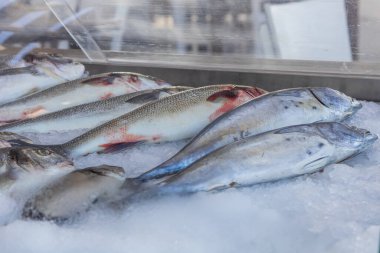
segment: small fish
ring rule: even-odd
[[[20,179],[31,174],[49,173],[51,174],[65,172],[73,169],[73,163],[66,157],[60,154],[55,153],[54,151],[48,148],[28,147],[12,147],[8,148],[4,148],[0,149],[0,189],[8,188]]]
[[[13,55],[8,55],[0,56],[0,70],[7,69],[16,68],[20,68],[29,66],[34,65],[38,65],[45,64],[51,62],[55,64],[69,64],[73,63],[73,60],[69,58],[63,56],[59,54],[41,52],[37,52],[35,53],[31,52],[23,56]]]
[[[44,60],[28,66],[17,68],[0,70],[0,104],[5,104],[20,98],[67,81],[73,80],[81,77],[84,73],[84,67],[81,63],[73,61],[69,59],[63,59],[59,60],[51,58],[44,58]]]
[[[147,89],[152,89],[170,85],[163,81],[156,78],[133,73],[123,72],[114,72],[110,73],[105,73],[64,83],[55,86],[42,91],[0,106],[0,123],[4,124],[24,119],[33,118],[45,114],[65,109],[71,107],[96,101],[103,100],[113,97],[130,93]],[[13,71],[19,71],[18,68]]]
[[[2,148],[11,147],[16,144],[19,143],[25,144],[24,143],[30,144],[34,143],[31,140],[25,137],[12,132],[0,132],[0,149]]]
[[[80,105],[72,107],[55,112],[42,115],[35,118],[20,121],[0,126],[0,131],[6,130],[17,133],[28,132],[38,132],[61,131],[65,131],[77,129],[86,129],[95,127],[129,112],[145,104],[190,88],[186,87],[175,86],[173,87],[169,87],[135,92],[115,97],[108,99]]]
[[[181,92],[144,105],[118,118],[99,126],[72,140],[58,147],[71,157],[76,157],[85,155],[96,152],[113,152],[129,146],[144,142],[151,142],[149,143],[172,141],[180,140],[189,138],[193,136],[209,123],[224,113],[229,111],[254,98],[263,94],[263,91],[254,87],[250,87],[230,85],[214,85],[193,89]]]
[[[379,138],[366,130],[348,126],[340,123],[316,123],[307,125],[292,126],[250,137],[223,147],[209,154],[181,172],[160,183],[154,190],[164,193],[191,193],[201,191],[216,191],[228,188],[249,186],[254,184],[278,180],[315,172],[330,164],[337,163],[363,151],[368,148]]]
[[[124,180],[124,170],[119,167],[104,165],[88,168],[74,171],[60,178],[39,191],[35,196],[26,203],[23,209],[22,216],[28,219],[34,219],[53,220],[61,222],[74,217],[82,212],[86,211],[92,204],[100,199],[106,199],[111,196],[115,195],[123,184]]]
[[[353,114],[361,108],[361,104],[354,99],[338,91],[328,88],[296,88],[294,89],[281,90],[269,93],[251,101],[223,115],[202,130],[181,150],[171,158],[155,168],[141,175],[138,180],[147,180],[161,178],[178,172],[189,166],[194,162],[211,152],[225,145],[245,138],[253,135],[283,127],[318,122],[340,121]]]

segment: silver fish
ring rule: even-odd
[[[62,150],[71,157],[76,157],[96,152],[109,152],[117,150],[121,148],[143,142],[149,142],[151,143],[180,140],[192,137],[206,125],[224,113],[264,93],[264,91],[251,87],[228,85],[214,85],[193,89],[181,92],[144,105],[118,118],[99,126],[72,140],[60,146],[54,147],[58,150]]]
[[[169,87],[135,92],[115,97],[108,99],[80,105],[72,107],[59,111],[42,115],[35,118],[28,119],[0,126],[0,131],[6,130],[17,133],[28,132],[66,131],[70,130],[79,129],[93,128],[129,112],[149,102],[189,89],[186,87],[174,86],[176,87]]]
[[[248,186],[259,183],[268,182],[315,172],[330,164],[337,163],[363,151],[371,146],[378,137],[366,130],[348,126],[340,123],[316,123],[307,125],[292,126],[250,137],[223,147],[202,158],[180,173],[160,183],[158,191],[168,193],[188,193],[202,191],[222,190],[227,188]]]
[[[65,109],[70,107],[105,99],[138,91],[148,89],[152,89],[170,85],[163,81],[156,78],[128,72],[114,72],[110,73],[105,73],[60,84],[42,91],[0,106],[0,123],[8,123],[24,119],[37,117],[37,116]]]
[[[49,173],[51,174],[65,172],[73,169],[73,164],[69,159],[62,155],[56,153],[52,150],[47,148],[29,147],[11,147],[9,148],[4,148],[0,149],[0,189],[8,188],[18,180],[31,174],[43,174]]]
[[[181,150],[171,158],[155,168],[141,175],[138,180],[147,180],[155,178],[159,178],[179,172],[209,153],[229,143],[257,134],[286,126],[304,124],[316,122],[340,121],[353,114],[361,108],[361,104],[353,98],[349,97],[338,91],[328,88],[296,88],[285,90],[275,91],[257,98],[223,115],[206,127],[196,136]]]
[[[79,78],[84,74],[84,67],[81,63],[73,61],[52,61],[51,59],[47,59],[37,64],[19,68],[0,70],[0,104],[4,104],[15,100],[30,94],[43,90],[61,83]]]
[[[74,171],[55,181],[39,191],[40,192],[25,204],[22,215],[24,218],[35,219],[40,219],[62,221],[74,217],[78,214],[88,209],[92,204],[100,199],[106,199],[118,192],[124,181],[124,170],[119,167],[105,165],[88,168]]]

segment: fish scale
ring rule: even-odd
[[[64,83],[9,103],[0,106],[0,122],[7,123],[23,119],[35,117],[44,114],[53,112],[81,104],[88,103],[141,90],[170,86],[171,85],[159,79],[135,73],[125,72],[111,72],[80,79]]]
[[[145,105],[109,122],[97,127],[82,135],[62,145],[63,149],[72,156],[77,156],[104,150],[104,145],[115,145],[119,143],[131,142],[134,137],[136,142],[143,141],[155,142],[162,141],[168,141],[184,139],[193,136],[199,130],[211,121],[209,118],[215,111],[226,104],[231,104],[235,107],[254,98],[253,95],[243,90],[252,90],[260,94],[265,92],[253,87],[238,86],[232,85],[215,85],[203,87],[181,92],[168,97],[163,98]],[[226,98],[223,94],[213,102],[206,100],[211,96],[227,90],[235,90],[237,93],[235,98]],[[177,124],[177,120],[183,120],[185,116],[188,117],[187,123],[192,126],[183,129]],[[157,133],[147,133],[145,129],[151,129],[153,128],[157,129]],[[139,125],[139,127],[135,129],[135,125]],[[138,132],[131,132],[131,129]],[[189,113],[184,115],[184,111]],[[164,118],[168,120],[162,122]],[[139,136],[140,132],[142,132],[142,136]],[[165,134],[160,137],[159,134]]]
[[[145,90],[115,97],[109,99],[103,100],[68,108],[63,110],[47,114],[34,118],[11,123],[0,127],[0,131],[6,130],[17,133],[28,132],[48,132],[53,130],[57,131],[62,130],[70,130],[77,129],[92,128],[100,124],[118,117],[144,104],[158,99],[161,97],[168,96],[177,92],[189,89],[188,87],[175,86],[150,90]]]

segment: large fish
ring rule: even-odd
[[[45,58],[44,60],[29,66],[18,68],[0,70],[0,104],[4,104],[15,100],[35,92],[57,85],[57,84],[72,80],[82,77],[85,69],[81,63],[73,61],[69,59],[61,59]]]
[[[340,121],[356,112],[362,106],[359,102],[335,90],[328,88],[296,88],[294,89],[282,90],[269,93],[251,101],[225,114],[206,127],[189,142],[186,146],[170,159],[153,169],[140,176],[139,180],[147,180],[155,178],[160,178],[177,172],[182,170],[207,154],[229,143],[242,139],[246,137],[286,126],[304,124],[317,122]]]
[[[56,153],[52,150],[47,148],[29,147],[10,147],[0,149],[0,189],[4,189],[8,188],[21,179],[33,174],[39,175],[44,174],[55,174],[67,172],[73,169],[72,162],[64,156]]]
[[[189,90],[178,93],[144,105],[122,116],[95,128],[57,148],[62,150],[71,157],[76,157],[96,152],[104,152],[112,151],[139,143],[144,142],[150,142],[150,143],[180,140],[189,138],[193,136],[209,123],[224,113],[231,110],[252,99],[263,94],[265,92],[254,87],[250,87],[230,85],[213,85]]]
[[[63,221],[76,215],[89,208],[90,205],[101,199],[106,199],[111,196],[117,194],[124,181],[124,170],[119,167],[104,165],[93,167],[74,171],[56,180],[42,189],[32,198],[24,206],[22,215],[24,218]]]
[[[262,90],[254,87],[228,85],[213,85],[184,91],[146,104],[130,112],[97,127],[61,145],[46,146],[38,145],[39,149],[45,147],[73,158],[96,152],[110,152],[114,151],[143,142],[151,143],[171,141],[186,139],[192,137],[206,125],[224,113],[231,110],[252,99],[266,92]]]
[[[156,78],[133,73],[123,72],[118,73],[107,73],[101,74],[64,83],[0,106],[0,123],[8,123],[19,120],[36,117],[45,114],[61,110],[82,104],[88,103],[134,92],[147,89],[152,89],[170,85],[163,81]]]
[[[157,191],[168,193],[178,192],[183,193],[206,191],[221,190],[232,187],[240,187],[292,177],[315,172],[330,164],[336,163],[346,159],[368,148],[378,137],[365,130],[347,126],[340,123],[314,123],[316,124],[292,126],[250,137],[223,147],[209,154],[180,173],[160,183]]]
[[[131,111],[146,103],[189,89],[190,88],[177,86],[135,92],[115,97],[108,99],[80,105],[72,107],[59,111],[39,116],[35,118],[28,119],[0,126],[0,131],[6,130],[17,133],[28,132],[38,132],[61,131],[65,131],[77,129],[85,129],[92,128],[118,117]]]

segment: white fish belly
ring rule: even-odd
[[[63,80],[53,78],[46,76],[36,76],[29,74],[22,74],[18,75],[1,76],[0,79],[1,84],[0,89],[0,103],[4,103],[12,101],[25,95],[32,91],[45,89],[49,87],[53,86],[61,82]]]
[[[158,115],[158,117],[149,118],[135,123],[127,127],[128,134],[139,136],[144,136],[148,138],[158,137],[156,141],[172,141],[184,139],[192,137],[208,124],[210,123],[210,115],[217,110],[220,105],[216,104],[203,104],[191,107],[183,112],[179,112],[174,114]]]

